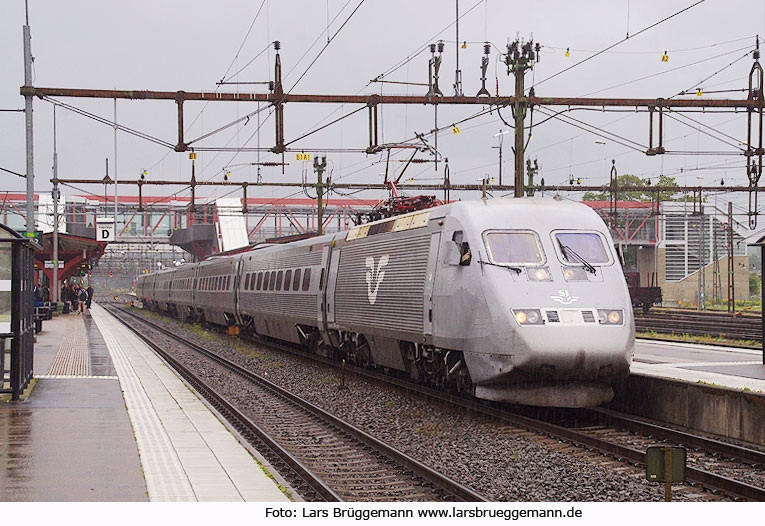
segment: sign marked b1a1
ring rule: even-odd
[[[111,218],[96,218],[96,241],[104,241],[108,242],[115,241],[115,229],[114,220]]]

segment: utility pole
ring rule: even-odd
[[[511,107],[513,112],[515,133],[515,145],[513,150],[515,155],[515,172],[514,197],[523,197],[525,184],[524,177],[524,164],[525,142],[524,125],[528,103],[525,94],[524,81],[526,71],[533,68],[534,64],[539,62],[540,44],[534,45],[533,41],[522,43],[517,40],[508,45],[505,60],[508,75],[512,73],[515,78],[515,101]],[[530,96],[534,96],[533,87]]]
[[[33,133],[33,95],[28,93],[25,97],[26,142],[26,228],[27,235],[31,238],[34,234],[35,230],[34,187],[34,156]],[[23,28],[24,75],[25,87],[32,87],[32,65],[33,59],[31,51],[31,34],[29,23],[28,2],[25,2],[25,8],[26,22]]]
[[[321,157],[317,156],[314,159],[314,168],[318,175],[317,194],[317,219],[318,217],[317,234],[319,235],[323,235],[323,174],[326,168],[326,156]]]
[[[118,219],[118,186],[117,153],[117,134],[118,130],[117,119],[117,99],[114,97],[114,138],[113,136],[114,144],[114,165],[113,169],[114,179],[114,226],[115,242],[117,241],[118,233],[118,229],[117,225]]]
[[[459,0],[455,0],[456,8],[456,16],[455,20],[456,34],[456,59],[455,82],[454,86],[455,90],[455,96],[463,96],[462,85],[462,80],[461,71],[459,65],[459,55],[460,51],[459,36]]]
[[[58,264],[58,228],[59,224],[58,207],[59,198],[58,181],[57,143],[56,124],[56,104],[53,108],[53,188],[52,193],[54,213],[53,229],[52,237],[53,241],[52,254],[53,264],[52,296],[52,300],[57,303],[59,299]]]
[[[727,252],[728,280],[727,284],[728,304],[727,310],[732,313],[735,312],[735,294],[734,277],[733,244],[733,221],[732,202],[728,202],[728,241]]]
[[[697,310],[705,310],[705,259],[705,223],[702,207],[702,213],[698,217],[698,233],[699,237],[698,254],[699,267],[698,284],[698,294],[697,292],[698,301]]]
[[[713,302],[715,305],[721,302],[721,283],[719,259],[718,248],[718,231],[713,219],[713,258],[714,262],[713,267]]]

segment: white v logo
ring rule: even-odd
[[[374,257],[367,257],[365,261],[365,266],[371,270],[366,272],[366,282],[368,286],[368,297],[369,303],[373,305],[376,301],[376,299],[380,285],[385,275],[385,271],[381,269],[389,263],[389,256],[385,255],[380,257],[378,264],[375,269]],[[374,290],[373,287],[373,281],[374,283]]]

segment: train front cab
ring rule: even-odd
[[[443,258],[439,261],[434,314],[436,345],[463,350],[477,396],[494,400],[536,405],[579,406],[600,404],[614,395],[611,387],[628,373],[634,344],[634,326],[627,292],[618,262],[609,248],[612,244],[605,226],[591,210],[580,205],[566,207],[567,229],[560,229],[560,220],[546,220],[553,203],[526,203],[503,210],[490,208],[483,214],[459,214],[447,219],[445,238],[453,240],[453,246],[442,243]],[[459,264],[465,257],[465,242],[469,243],[470,265]],[[594,261],[589,269],[574,253]]]

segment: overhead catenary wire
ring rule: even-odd
[[[41,99],[53,104],[57,105],[75,113],[124,132],[168,148],[174,149],[175,145],[169,142],[139,131],[116,123],[110,120],[67,103],[59,101],[51,97],[46,96]]]
[[[259,16],[267,0],[263,0],[256,13],[253,19],[232,60],[222,77],[222,78],[226,78],[226,77],[233,66],[236,62],[249,36],[252,31]],[[267,47],[267,50],[270,46],[270,41]]]
[[[667,17],[644,28],[630,36],[626,37],[619,41],[590,56],[585,58],[570,66],[536,83],[537,86],[554,78],[606,52],[630,39],[635,37],[671,19],[693,8],[706,1],[707,0],[698,0],[698,1],[689,6],[682,9]]]
[[[6,172],[19,177],[25,178],[27,176],[25,175],[20,173],[1,167],[0,166],[0,171]]]
[[[267,3],[268,0],[263,0],[255,15],[230,64],[222,76],[224,79],[228,73],[237,61],[240,53],[249,37],[262,10],[265,4],[267,10]],[[211,101],[206,101],[203,106],[189,124],[185,125],[184,133],[188,133],[194,125],[200,118]],[[171,152],[166,152],[160,159],[150,166],[148,170],[150,171],[159,164],[163,162]],[[216,93],[220,90],[221,86],[219,84],[214,91]],[[266,47],[267,50],[270,49],[271,43],[269,42]]]
[[[737,63],[741,60],[749,56],[750,52],[748,52],[743,55],[728,64],[710,75],[706,77],[689,88],[678,93],[669,98],[672,98],[684,94],[691,90],[694,87],[701,88],[705,82],[709,80],[730,67]]]
[[[670,55],[678,53],[703,50],[721,46],[728,44],[735,43],[755,38],[755,34],[750,36],[742,37],[706,45],[687,48],[669,49],[665,48],[653,50],[631,51],[608,51],[602,54],[643,55],[660,55],[665,52]],[[568,50],[571,53],[575,52],[586,53],[598,53],[598,50],[593,50],[574,48],[567,46],[563,46],[545,45],[542,51],[547,50],[551,50],[555,52]]]
[[[437,32],[422,44],[418,46],[410,53],[406,57],[378,75],[365,86],[366,87],[377,79],[381,79],[388,76],[402,67],[415,58],[429,49],[429,44],[433,42],[439,35],[448,30],[479,6],[487,0],[478,0],[473,6],[469,8],[453,21]]]
[[[611,86],[581,95],[581,97],[588,97],[593,95],[639,82],[684,69],[735,53],[745,50],[749,50],[750,46],[747,46],[709,57],[693,62],[640,77]],[[748,52],[734,62],[737,62],[748,55]]]
[[[358,10],[365,2],[367,0],[361,0],[358,4],[346,19],[322,48],[298,79],[286,93],[290,93],[305,76],[309,72],[311,68],[318,60],[331,43],[351,19]]]
[[[722,138],[716,136],[705,130],[698,129],[697,131],[700,133],[710,137],[732,147],[737,148],[742,152],[746,150],[741,146],[746,144],[737,139],[714,129],[708,126],[704,125],[707,129],[708,128],[735,141],[739,144],[735,144]],[[672,115],[677,112],[667,111],[665,116],[688,127],[692,127],[692,125]],[[695,125],[701,125],[700,122],[693,121]],[[676,114],[682,117],[682,114],[678,113]]]

